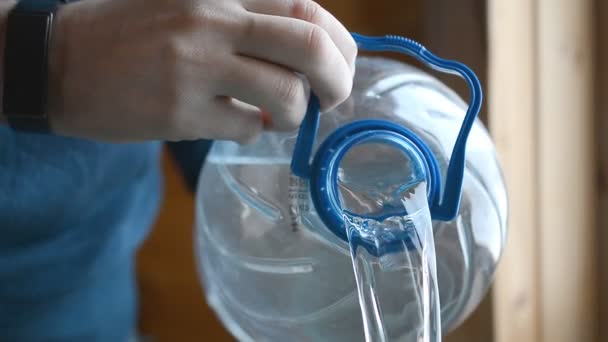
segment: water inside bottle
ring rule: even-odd
[[[351,149],[342,162],[338,179],[353,267],[356,279],[366,341],[387,341],[400,340],[433,342],[441,340],[440,306],[436,270],[436,259],[432,225],[428,206],[426,181],[418,180],[411,170],[411,162],[405,154],[391,147],[380,144],[364,144]]]

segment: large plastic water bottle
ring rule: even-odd
[[[229,142],[215,142],[202,172],[197,200],[197,248],[201,273],[208,300],[230,332],[243,341],[361,341],[373,335],[364,311],[373,312],[378,318],[381,340],[416,340],[411,322],[432,317],[411,306],[425,307],[420,298],[428,298],[440,307],[442,333],[448,332],[461,323],[476,307],[488,290],[505,242],[507,210],[506,192],[492,142],[485,128],[476,118],[481,102],[481,89],[474,74],[460,63],[440,59],[415,42],[396,37],[371,38],[355,35],[361,50],[403,52],[434,68],[461,75],[470,85],[471,97],[468,104],[435,78],[407,64],[379,57],[359,57],[352,96],[335,111],[318,116],[315,96],[299,132],[264,134],[254,145],[242,146]],[[359,268],[352,237],[347,228],[353,220],[368,228],[376,225],[384,229],[394,224],[400,232],[359,234],[361,250],[377,259]],[[429,239],[424,237],[423,228],[407,229],[411,214],[411,197],[422,192],[423,214],[428,213]],[[404,277],[391,279],[391,269],[416,269],[420,271],[407,285]],[[432,290],[423,280],[436,271],[439,299],[433,301]],[[375,276],[365,278],[366,269]],[[422,251],[412,258],[412,251]],[[364,296],[368,288],[372,296]]]

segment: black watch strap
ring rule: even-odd
[[[58,0],[21,0],[9,13],[6,25],[6,43],[4,53],[3,98],[3,113],[7,118],[9,123],[15,130],[39,133],[50,133],[50,127],[48,117],[48,56],[54,16],[58,6]]]

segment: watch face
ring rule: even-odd
[[[7,21],[7,26],[4,68],[3,111],[10,122],[11,118],[34,119],[46,119],[46,114],[48,82],[48,49],[53,13],[35,12],[27,12],[17,10],[10,14]]]

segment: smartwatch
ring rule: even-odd
[[[54,16],[58,7],[59,0],[20,0],[13,9],[9,12],[6,24],[6,34],[4,54],[4,62],[2,111],[7,119],[9,124],[14,130],[35,133],[50,133],[50,127],[48,117],[48,99],[49,47],[52,34]]]

